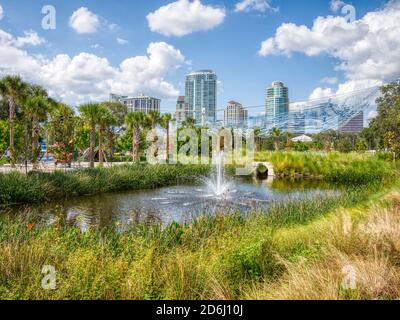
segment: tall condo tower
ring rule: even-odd
[[[267,126],[271,128],[275,127],[282,130],[288,130],[289,110],[289,92],[288,87],[286,87],[282,81],[274,81],[271,86],[267,88],[266,107],[266,120]]]
[[[187,105],[190,114],[193,114],[193,118],[195,119],[197,124],[201,124],[204,116],[207,123],[214,123],[216,120],[217,89],[217,74],[211,70],[200,70],[186,75],[185,90],[185,102]]]

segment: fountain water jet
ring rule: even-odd
[[[226,198],[229,194],[232,184],[226,180],[224,166],[225,168],[225,156],[223,151],[219,151],[214,158],[214,169],[212,174],[210,178],[206,179],[206,183],[209,191],[216,197],[220,198],[222,197]]]

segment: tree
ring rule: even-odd
[[[255,151],[260,151],[261,149],[261,144],[262,132],[260,128],[256,128],[254,129],[255,145]]]
[[[115,146],[117,138],[118,133],[122,131],[125,120],[125,117],[128,112],[127,105],[119,102],[103,102],[104,107],[110,111],[114,117],[115,121],[110,127],[108,131],[108,137],[110,153],[110,158],[114,157],[115,150]]]
[[[126,115],[125,122],[132,132],[132,153],[133,161],[136,162],[140,160],[140,154],[139,156],[140,146],[140,142],[141,138],[140,134],[142,129],[146,126],[147,123],[146,114],[145,114],[141,112],[131,112]]]
[[[379,147],[389,149],[396,154],[400,154],[400,148],[399,144],[400,138],[400,82],[394,82],[381,87],[382,96],[377,99],[378,108],[377,109],[377,117],[372,120],[370,124],[370,131],[366,134],[375,138]]]
[[[368,150],[368,144],[366,140],[362,138],[359,138],[356,144],[355,145],[355,150],[358,152],[366,152],[364,151]]]
[[[162,126],[162,127],[166,129],[167,137],[166,145],[167,155],[167,160],[168,162],[170,147],[170,122],[172,119],[172,115],[168,113],[163,115],[160,122]]]
[[[98,123],[99,125],[99,166],[103,168],[104,158],[104,140],[103,142],[107,130],[111,130],[109,128],[117,123],[117,119],[112,113],[112,112],[103,105],[102,105],[100,110],[99,111]]]
[[[159,112],[157,111],[151,111],[146,115],[147,119],[147,120],[151,128],[151,129],[155,129],[158,123],[159,124],[161,120],[161,116]]]
[[[96,133],[96,126],[99,122],[103,108],[101,104],[97,103],[87,103],[89,104],[84,104],[79,107],[79,111],[83,119],[89,126],[90,130],[89,155],[90,167],[92,168],[94,167],[95,155]]]
[[[23,113],[26,120],[29,121],[31,130],[31,161],[33,166],[33,170],[37,170],[37,159],[39,155],[38,144],[39,140],[40,128],[40,122],[47,120],[48,111],[50,110],[51,106],[47,98],[47,93],[36,88],[35,87],[33,95],[29,96],[23,106]]]
[[[182,123],[182,127],[184,128],[188,128],[192,129],[194,128],[196,123],[195,119],[194,119],[190,117],[188,118],[184,121]]]
[[[281,132],[278,128],[273,128],[270,130],[270,134],[274,139],[274,145],[275,151],[278,151],[279,149],[280,138],[282,133]]]
[[[395,132],[391,131],[389,131],[385,133],[384,140],[384,147],[392,152],[394,160],[396,160],[396,155],[400,153],[400,142]]]
[[[51,150],[55,154],[56,160],[60,161],[64,161],[69,164],[71,160],[71,155],[74,151],[75,133],[75,127],[77,122],[74,111],[70,106],[60,103],[54,108],[50,114],[50,119],[48,124],[49,136],[52,142]]]
[[[15,145],[14,139],[15,137],[15,122],[17,105],[21,103],[26,95],[27,85],[19,76],[7,76],[0,80],[0,93],[2,97],[6,100],[9,108],[9,151],[11,158],[11,163],[12,167],[15,167],[16,160]]]

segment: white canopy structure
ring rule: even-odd
[[[296,137],[291,140],[294,142],[302,142],[306,143],[313,142],[313,139],[310,137],[306,135],[303,135]]]

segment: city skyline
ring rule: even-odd
[[[143,92],[150,96],[160,97],[163,101],[163,111],[174,113],[177,96],[184,94],[184,76],[194,70],[213,69],[218,75],[217,110],[224,108],[228,100],[240,101],[248,106],[262,105],[265,98],[264,92],[266,85],[276,80],[282,81],[290,88],[292,102],[320,98],[386,83],[400,76],[399,39],[394,36],[400,22],[400,1],[356,0],[350,3],[355,10],[354,17],[342,12],[347,1],[309,0],[306,7],[301,1],[264,0],[260,1],[190,0],[120,1],[116,4],[88,0],[70,3],[58,0],[53,1],[57,22],[54,29],[42,29],[43,9],[48,2],[22,0],[17,3],[9,0],[0,0],[1,12],[0,27],[1,49],[0,74],[18,73],[25,79],[48,87],[52,96],[75,106],[83,102],[106,100],[110,92],[133,94]],[[190,10],[190,15],[176,14]],[[254,115],[258,111],[248,110]],[[376,25],[370,21],[379,21]]]

